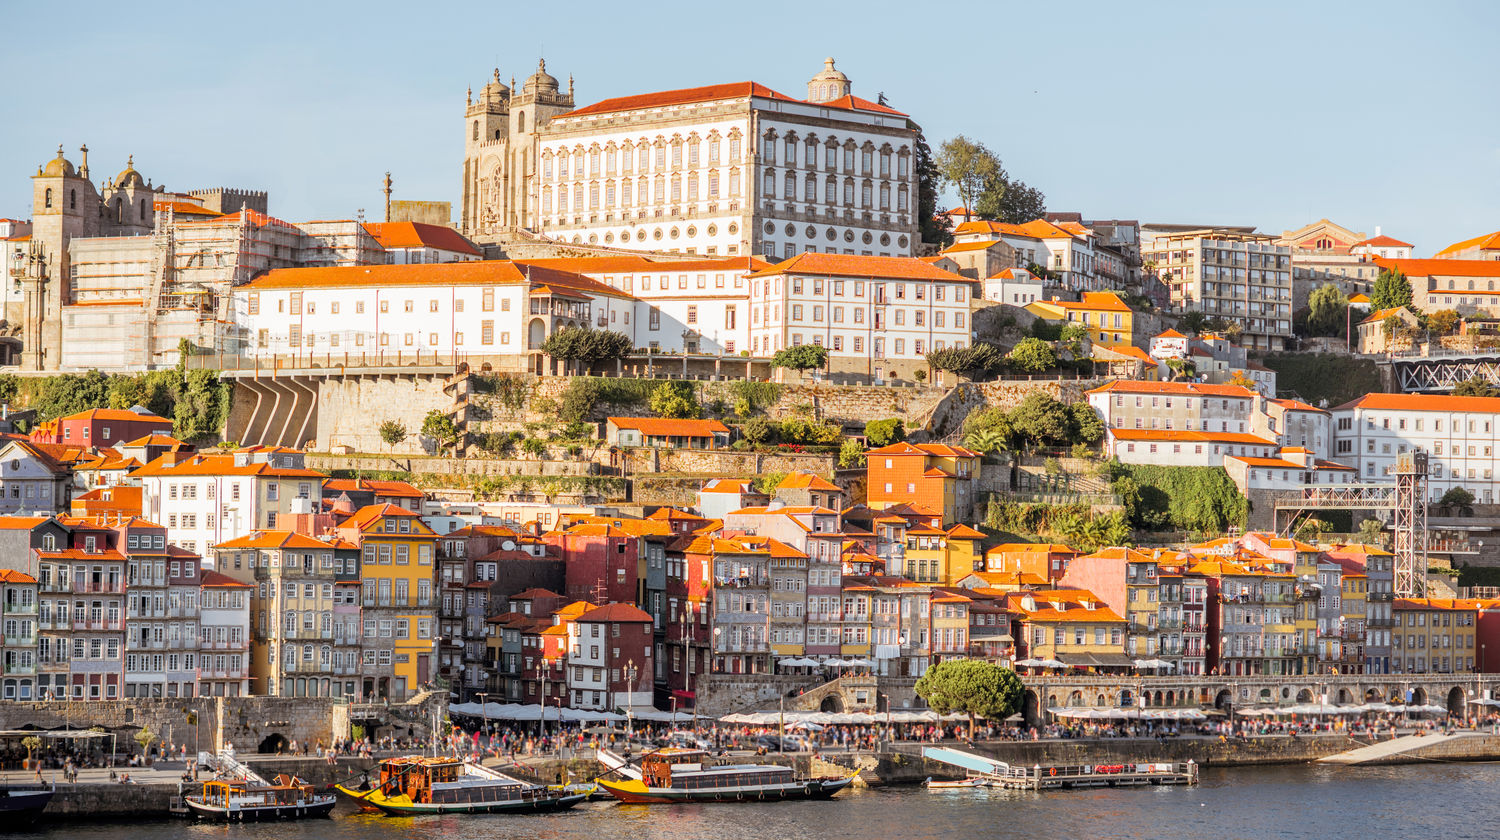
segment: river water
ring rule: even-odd
[[[556,815],[393,818],[357,813],[343,802],[330,820],[263,825],[225,826],[164,821],[118,825],[74,825],[43,828],[30,835],[55,840],[185,840],[231,838],[310,840],[755,840],[899,838],[905,840],[1180,838],[1215,840],[1434,838],[1453,840],[1493,836],[1500,813],[1500,764],[1427,764],[1380,768],[1284,767],[1205,770],[1197,787],[1086,790],[1037,793],[961,790],[929,792],[919,787],[853,791],[827,802],[659,806],[593,803]]]

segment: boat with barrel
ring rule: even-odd
[[[600,778],[595,783],[622,802],[637,804],[655,804],[689,802],[755,802],[830,798],[849,786],[855,776],[799,777],[792,767],[774,764],[710,764],[707,751],[681,748],[665,748],[644,755],[637,767],[611,768],[624,777],[616,780]]]
[[[379,763],[378,784],[361,789],[338,785],[337,789],[363,806],[374,808],[388,815],[409,815],[463,813],[530,813],[565,810],[585,800],[594,790],[594,785],[548,785],[526,782],[474,763],[455,758],[414,756],[387,758]]]
[[[0,820],[8,827],[12,827],[30,824],[36,820],[52,799],[55,789],[51,784],[33,783],[17,783],[15,784],[0,784]]]
[[[288,774],[280,774],[269,782],[252,774],[248,777],[217,779],[204,782],[199,793],[181,796],[182,805],[188,815],[199,820],[222,822],[249,822],[286,820],[328,816],[336,804],[336,796],[330,793],[319,793],[314,786],[302,779]]]

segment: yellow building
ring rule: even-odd
[[[1429,599],[1396,599],[1393,604],[1394,626],[1392,633],[1391,673],[1421,674],[1426,673],[1453,674],[1474,672],[1476,662],[1476,625],[1479,605],[1477,601],[1433,598]]]
[[[1126,621],[1088,590],[1054,590],[1012,593],[1007,596],[1007,608],[1017,619],[1020,630],[1019,642],[1026,658],[1034,660],[1058,660],[1070,666],[1115,671],[1131,668],[1133,663],[1125,654]]]
[[[868,658],[871,653],[871,620],[874,613],[873,605],[877,590],[874,586],[856,584],[843,587],[843,622],[841,630],[840,653],[843,657]]]
[[[1062,321],[1083,325],[1088,331],[1090,340],[1097,345],[1111,348],[1133,345],[1133,311],[1113,292],[1084,292],[1080,301],[1065,301],[1059,300],[1039,301],[1026,305],[1026,310],[1046,321]]]
[[[1346,571],[1340,577],[1341,661],[1341,670],[1347,673],[1358,673],[1364,664],[1364,642],[1367,625],[1366,613],[1369,579],[1367,574]]]
[[[916,582],[938,586],[958,586],[959,582],[982,568],[983,558],[978,549],[983,534],[964,525],[956,524],[945,531],[928,525],[917,525],[907,530],[904,568],[907,577]]]
[[[364,696],[404,700],[417,692],[434,677],[434,626],[436,614],[433,592],[435,548],[439,538],[414,512],[389,504],[362,507],[337,527],[340,536],[360,546],[364,644],[361,671]]]
[[[931,634],[930,639],[931,661],[935,663],[948,659],[968,656],[970,615],[973,599],[957,592],[937,590],[933,592],[931,600]]]

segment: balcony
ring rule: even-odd
[[[37,602],[33,602],[28,604],[23,604],[15,602],[7,602],[4,606],[5,615],[23,616],[24,615],[36,615],[38,610]]]
[[[198,609],[194,607],[179,606],[168,607],[167,616],[173,618],[185,618],[196,617],[198,614]]]
[[[243,641],[223,640],[200,640],[198,644],[198,648],[203,651],[215,651],[244,650],[246,646]]]
[[[73,592],[80,594],[124,594],[124,585],[120,582],[75,582]]]
[[[122,620],[93,619],[95,620],[74,620],[72,623],[72,629],[76,631],[84,630],[103,631],[119,631],[123,629]]]
[[[243,669],[200,669],[199,676],[200,679],[242,679],[247,675]]]
[[[3,670],[5,675],[34,675],[37,670],[36,665],[5,664]]]
[[[34,646],[37,640],[35,634],[23,635],[14,635],[6,634],[4,637],[4,643],[6,647],[15,647]]]
[[[144,640],[135,638],[131,638],[127,640],[126,647],[127,651],[142,650],[163,650],[167,649],[167,643],[163,641]]]

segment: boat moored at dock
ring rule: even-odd
[[[224,779],[205,782],[199,793],[182,796],[182,803],[189,815],[197,819],[222,822],[249,822],[297,819],[328,816],[336,804],[336,797],[330,793],[319,793],[302,779],[283,774],[268,783],[260,779]]]
[[[598,779],[597,784],[621,802],[636,804],[656,804],[690,802],[751,802],[830,798],[850,785],[854,775],[829,777],[798,777],[792,767],[772,764],[705,764],[708,754],[702,750],[667,748],[644,755],[638,769],[625,775],[623,780]]]
[[[379,783],[371,789],[361,790],[339,785],[338,789],[362,805],[375,808],[389,815],[464,813],[529,813],[564,810],[584,801],[595,790],[592,785],[544,785],[525,782],[476,764],[457,759],[409,756],[387,759],[379,764]]]
[[[35,821],[52,799],[55,789],[51,784],[0,784],[0,819],[7,828],[29,824]]]

